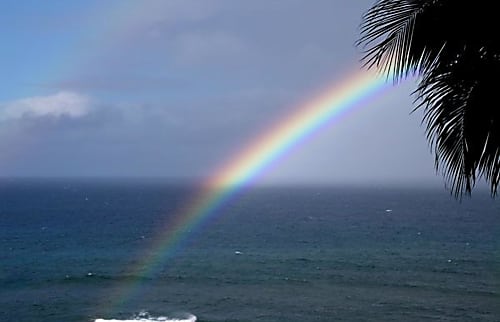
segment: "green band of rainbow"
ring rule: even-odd
[[[366,72],[357,72],[342,83],[331,87],[317,98],[299,107],[294,114],[277,124],[267,132],[260,136],[232,159],[221,167],[208,181],[204,183],[198,195],[189,202],[175,217],[175,221],[168,223],[163,232],[157,239],[152,251],[133,271],[133,276],[150,277],[174,254],[186,239],[209,219],[216,215],[223,205],[237,193],[295,147],[299,146],[319,130],[340,120],[342,115],[356,107],[362,106],[364,101],[380,91],[385,86],[385,78]],[[116,304],[119,306],[132,297],[134,293],[139,289],[139,285],[133,285],[128,291],[116,293],[120,298]]]

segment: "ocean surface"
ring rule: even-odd
[[[500,199],[492,200],[487,192],[475,191],[472,197],[457,202],[443,189],[406,188],[304,187],[264,187],[247,189],[201,225],[185,232],[187,238],[166,261],[153,253],[168,229],[165,225],[190,199],[197,189],[191,185],[143,180],[24,180],[0,179],[0,321],[141,321],[170,320],[215,322],[392,321],[500,321]],[[141,275],[136,269],[149,255],[156,259],[156,269]]]

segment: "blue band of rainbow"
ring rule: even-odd
[[[236,194],[294,148],[303,144],[315,133],[339,120],[346,112],[362,106],[364,102],[385,87],[386,78],[364,71],[359,71],[342,82],[329,88],[321,95],[297,108],[295,113],[278,123],[268,131],[261,135],[245,148],[226,163],[205,182],[197,195],[178,212],[173,221],[169,221],[164,228],[162,233],[157,237],[151,252],[137,266],[132,269],[132,276],[139,276],[138,281],[126,290],[116,291],[117,301],[112,307],[119,307],[134,296],[140,289],[140,280],[145,277],[151,277],[177,252],[182,244],[210,218],[217,215],[218,211]]]

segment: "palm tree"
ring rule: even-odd
[[[500,91],[500,25],[498,21],[495,1],[487,0],[466,1],[462,0],[378,0],[364,16],[361,26],[361,36],[357,44],[364,50],[363,61],[368,68],[374,68],[390,76],[394,82],[412,75],[418,75],[418,85],[414,92],[416,109],[423,108],[427,136],[436,161],[436,170],[442,171],[446,181],[456,197],[471,193],[477,178],[486,178],[494,197],[497,193],[500,177],[500,104],[498,98]]]

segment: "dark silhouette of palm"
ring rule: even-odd
[[[368,68],[375,68],[386,74],[396,82],[410,75],[417,75],[419,83],[414,93],[416,108],[424,108],[423,121],[426,125],[427,137],[435,154],[436,169],[442,170],[446,180],[455,196],[461,196],[465,193],[470,194],[477,178],[484,177],[490,185],[492,195],[496,195],[500,179],[500,105],[498,99],[500,92],[500,24],[498,20],[495,1],[487,0],[466,1],[460,0],[378,0],[363,17],[360,39],[357,44],[365,50],[363,61]]]

